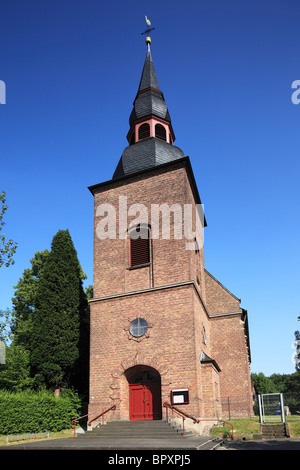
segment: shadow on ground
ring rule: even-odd
[[[278,440],[271,440],[249,441],[233,441],[223,442],[221,446],[220,446],[215,450],[272,450],[270,451],[278,450],[282,451],[283,450],[300,450],[300,439],[280,439]]]

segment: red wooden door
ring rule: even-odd
[[[130,420],[147,420],[160,419],[159,413],[156,411],[159,409],[160,395],[159,391],[158,384],[142,383],[135,384],[130,384]]]

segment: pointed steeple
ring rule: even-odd
[[[150,47],[150,38],[146,38],[147,52],[137,94],[133,104],[133,108],[129,120],[130,129],[127,135],[129,146],[124,149],[120,160],[113,176],[114,178],[144,170],[184,157],[182,150],[173,145],[175,138],[168,109],[163,94],[160,89],[152,58]]]
[[[137,94],[133,104],[133,109],[129,119],[130,129],[127,138],[129,142],[134,130],[133,127],[136,120],[144,119],[152,115],[164,120],[168,122],[172,136],[172,143],[175,139],[170,118],[166,103],[163,94],[160,89],[153,62],[149,42],[147,48],[147,53],[143,69]]]
[[[147,52],[139,87],[138,92],[140,92],[146,89],[151,88],[155,90],[160,91],[160,90],[155,70],[151,54],[150,45],[148,42],[147,48]]]

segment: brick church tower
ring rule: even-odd
[[[250,373],[250,353],[246,311],[240,307],[240,300],[230,292],[204,268],[204,250],[201,233],[206,224],[189,157],[185,156],[182,150],[174,145],[175,137],[166,103],[159,86],[150,51],[150,39],[146,38],[147,52],[138,90],[129,120],[128,145],[124,150],[111,180],[89,187],[94,197],[95,216],[94,237],[94,297],[90,302],[91,318],[89,427],[97,425],[97,417],[102,411],[114,407],[104,415],[106,420],[145,420],[162,419],[166,412],[165,403],[172,404],[182,411],[206,423],[223,417],[228,418],[228,402],[232,417],[252,416],[253,412]],[[187,230],[187,214],[191,214],[191,228]],[[200,219],[200,230],[194,229]]]

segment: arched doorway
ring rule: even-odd
[[[161,380],[160,375],[154,368],[139,365],[129,369],[126,374],[129,386],[129,420],[158,420],[162,419],[161,390]]]

